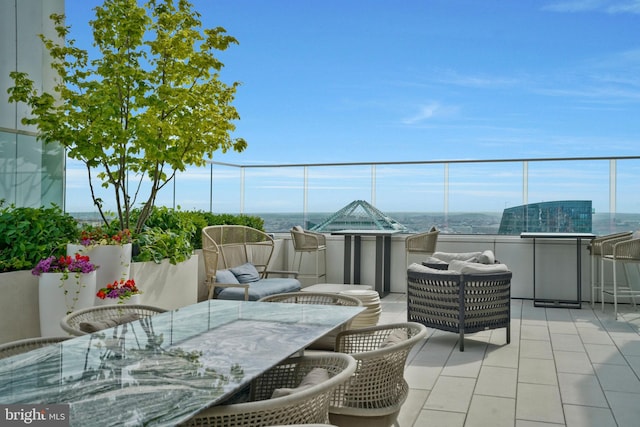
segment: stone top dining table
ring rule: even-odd
[[[69,426],[121,426],[132,425],[171,426],[187,420],[204,408],[220,403],[249,384],[255,378],[281,361],[305,348],[309,344],[359,314],[365,308],[359,307],[210,300],[135,321],[96,333],[78,337],[22,354],[0,360],[0,404],[67,404],[69,412]]]

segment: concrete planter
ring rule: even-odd
[[[38,277],[33,275],[30,270],[24,270],[0,273],[0,306],[0,344],[20,339],[40,336],[39,312]]]
[[[64,336],[68,335],[59,325],[62,318],[73,311],[94,306],[95,298],[95,292],[97,271],[83,274],[68,273],[66,280],[63,273],[42,273],[39,277],[38,291],[39,295],[39,308],[40,330],[41,336],[47,337]]]
[[[165,259],[160,265],[153,262],[133,262],[131,266],[131,273],[130,277],[134,279],[138,288],[142,292],[139,297],[140,304],[150,305],[171,310],[198,302],[198,255],[193,255],[190,259],[174,266]]]
[[[132,243],[120,245],[99,245],[86,247],[82,245],[72,244],[67,244],[67,255],[73,256],[76,252],[90,257],[91,262],[99,267],[97,271],[96,286],[95,292],[109,284],[122,279],[125,280],[129,279],[131,263]],[[95,297],[95,304],[100,305],[103,301]]]

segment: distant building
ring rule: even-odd
[[[574,200],[567,201],[555,201],[529,204],[504,209],[498,234],[510,235],[519,234],[523,232],[575,232],[592,233],[592,201]]]
[[[4,200],[7,205],[14,204],[19,207],[33,207],[48,206],[53,202],[64,209],[65,153],[63,147],[56,143],[45,143],[38,139],[38,129],[33,125],[22,124],[22,119],[30,115],[29,109],[23,104],[9,103],[7,89],[15,84],[8,74],[13,71],[26,72],[34,82],[34,87],[51,93],[57,82],[57,74],[51,67],[51,59],[39,37],[39,33],[62,44],[63,40],[58,38],[53,22],[49,17],[52,13],[65,14],[65,0],[13,0],[0,2],[0,64],[0,166],[0,200]]]
[[[351,229],[362,230],[389,230],[408,231],[406,227],[363,200],[356,200],[347,205],[318,224],[310,228],[312,231],[323,232],[327,232]]]

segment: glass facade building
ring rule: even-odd
[[[570,200],[568,201],[555,201],[529,204],[505,209],[500,223],[499,234],[512,235],[524,232],[592,233],[592,202],[588,200]]]
[[[49,16],[53,13],[64,13],[64,0],[0,0],[0,94],[2,101],[0,105],[0,198],[6,205],[11,204],[21,207],[33,207],[48,206],[53,202],[64,209],[65,169],[65,150],[57,144],[44,144],[38,140],[35,127],[22,124],[22,119],[29,113],[25,104],[9,103],[7,89],[14,84],[9,75],[12,71],[26,72],[35,83],[35,87],[51,93],[54,83],[54,75],[49,65],[50,59],[38,35],[43,34],[50,38],[55,38],[54,28]]]

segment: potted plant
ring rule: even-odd
[[[94,305],[97,265],[93,264],[88,256],[79,254],[72,256],[51,256],[40,260],[31,273],[39,278],[39,296],[40,328],[41,336],[56,336],[65,335],[64,331],[60,328],[59,323],[61,318],[77,309],[90,307]]]
[[[85,225],[81,230],[79,242],[75,243],[71,243],[67,245],[67,255],[79,253],[89,256],[100,268],[97,273],[96,283],[100,286],[106,283],[112,283],[121,280],[125,280],[129,279],[132,254],[132,238],[130,230],[104,229],[100,226]]]
[[[127,280],[121,279],[108,284],[104,287],[99,289],[95,296],[103,303],[110,303],[117,299],[117,304],[133,303],[134,304],[138,303],[138,299],[137,297],[141,292],[137,287],[134,279],[129,279]]]

